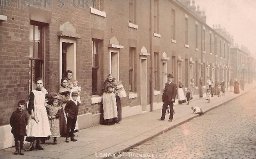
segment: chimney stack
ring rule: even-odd
[[[202,11],[201,13],[201,17],[204,23],[205,22],[206,24],[206,18],[205,11]]]
[[[191,8],[193,12],[196,12],[196,9],[195,0],[192,0],[192,3]]]
[[[197,9],[196,12],[199,17],[201,17],[201,14],[200,7],[201,6],[197,5]]]

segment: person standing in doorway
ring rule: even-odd
[[[172,74],[168,74],[168,80],[166,84],[165,85],[164,91],[162,97],[163,104],[162,109],[162,115],[160,120],[165,120],[166,109],[167,109],[169,105],[170,109],[170,112],[169,121],[172,121],[173,119],[174,110],[173,109],[173,104],[175,101],[175,100],[177,93],[177,87],[175,83],[173,82],[174,76]]]
[[[104,91],[102,96],[103,116],[103,120],[102,124],[108,125],[112,125],[113,124],[118,123],[118,114],[117,110],[116,95],[116,84],[114,80],[114,78],[110,73],[104,83]]]
[[[73,88],[73,81],[72,80],[73,76],[73,72],[71,70],[67,70],[66,73],[66,77],[65,78],[67,79],[68,83],[68,88],[71,89]]]

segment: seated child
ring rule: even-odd
[[[204,113],[202,109],[203,108],[201,108],[197,106],[195,107],[191,107],[192,110],[194,114],[197,114],[202,115]]]
[[[28,125],[29,115],[27,111],[25,109],[26,104],[25,100],[21,100],[18,102],[18,106],[17,110],[12,113],[10,120],[10,124],[12,128],[11,133],[13,134],[15,142],[15,147],[16,151],[14,153],[15,155],[20,154],[20,155],[24,155],[24,153],[22,153],[23,146],[24,140],[24,136],[26,136],[26,126]]]

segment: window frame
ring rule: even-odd
[[[159,33],[159,0],[154,0],[154,33]]]
[[[137,63],[136,58],[137,60],[136,48],[134,47],[130,47],[129,50],[129,91],[132,92],[136,92],[137,90],[137,84],[136,86],[137,81],[136,77],[137,73]]]
[[[185,44],[188,45],[189,41],[189,29],[188,25],[189,25],[188,17],[185,17]]]
[[[129,0],[129,22],[135,24],[136,24],[136,0]]]
[[[45,54],[46,36],[46,28],[47,24],[31,20],[30,23],[30,27],[32,27],[32,39],[33,40],[29,39],[30,42],[29,47],[31,47],[31,42],[32,44],[32,55],[30,51],[29,55],[29,88],[29,92],[33,90],[35,87],[36,80],[41,77],[44,82],[45,80]],[[37,53],[38,51],[37,56],[35,56],[36,48],[36,44],[34,43],[37,43],[35,38],[36,34],[36,30],[35,27],[38,27],[39,35],[40,36],[38,41],[39,41],[37,46],[38,48]],[[29,32],[29,36],[31,36],[31,32]]]
[[[171,12],[172,21],[171,28],[171,32],[172,30],[171,36],[172,40],[176,40],[176,26],[175,28],[176,22],[176,14],[175,9],[172,9]]]
[[[101,77],[100,76],[100,49],[102,41],[103,40],[92,38],[92,89],[91,91],[92,95],[100,95],[101,91],[100,84]],[[93,79],[96,75],[96,79],[97,80]]]
[[[104,0],[92,0],[92,7],[100,11],[103,11],[104,9]]]
[[[154,85],[154,89],[158,91],[160,91],[160,57],[159,52],[154,52],[154,78],[155,80]]]

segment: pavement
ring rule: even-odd
[[[229,90],[222,96],[218,97],[216,96],[212,97],[210,103],[204,98],[194,98],[190,103],[190,105],[184,104],[180,105],[175,103],[174,108],[175,112],[173,121],[169,123],[167,115],[166,113],[166,120],[162,121],[159,120],[161,115],[161,110],[157,110],[129,117],[123,119],[120,124],[110,125],[101,125],[81,130],[77,134],[77,142],[64,143],[64,138],[58,138],[58,145],[53,145],[52,139],[48,140],[43,146],[45,150],[30,151],[26,151],[24,156],[17,155],[13,155],[14,147],[6,149],[0,150],[0,159],[18,159],[22,158],[31,159],[79,159],[90,159],[111,157],[115,154],[118,154],[155,137],[192,119],[198,117],[198,115],[192,113],[191,106],[198,106],[202,108],[205,113],[226,103],[246,93],[256,87],[256,83],[246,86],[245,91],[241,91],[240,94],[235,94]]]

